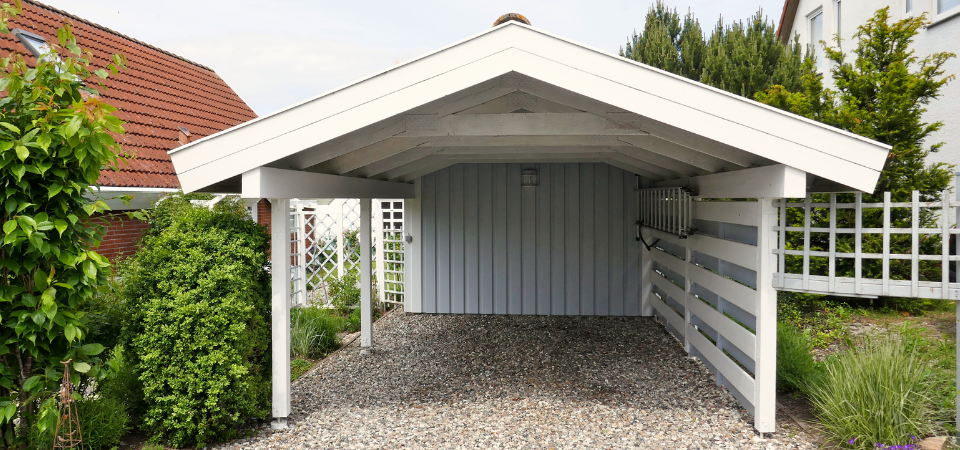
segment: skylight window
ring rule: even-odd
[[[47,60],[51,51],[50,46],[43,37],[23,30],[16,29],[12,32],[19,38],[21,42],[33,55],[39,59]]]

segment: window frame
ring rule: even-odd
[[[939,0],[931,0],[931,22],[928,27],[935,25],[960,15],[960,3],[950,8],[943,12],[939,12]]]
[[[808,34],[808,48],[812,49],[812,53],[814,57],[817,57],[816,64],[818,72],[823,72],[826,68],[826,52],[821,50],[819,55],[818,50],[820,47],[820,40],[827,41],[824,37],[824,9],[822,5],[816,8],[805,16],[806,23],[806,27]],[[813,20],[818,16],[820,16],[820,30],[821,34],[820,38],[815,41],[814,40]]]

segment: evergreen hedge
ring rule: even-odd
[[[132,310],[124,331],[143,390],[146,411],[142,412],[142,428],[154,438],[176,447],[193,446],[202,447],[211,442],[234,437],[239,424],[251,417],[265,417],[269,414],[270,380],[269,368],[270,280],[267,267],[268,235],[265,228],[250,221],[239,200],[223,200],[213,210],[192,205],[182,196],[171,196],[161,201],[153,213],[152,224],[140,250],[131,260],[123,291]]]

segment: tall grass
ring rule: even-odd
[[[787,322],[779,322],[777,329],[777,390],[781,392],[788,392],[799,391],[807,394],[809,383],[814,382],[820,371],[820,367],[815,361],[812,354],[813,344],[809,333],[801,330],[794,324]]]
[[[345,327],[345,320],[333,311],[315,307],[305,307],[291,309],[291,352],[293,357],[304,359],[314,358],[325,354],[337,348],[339,344],[339,332]]]
[[[867,342],[863,348],[853,348],[830,359],[825,364],[823,376],[819,382],[811,384],[809,392],[814,411],[825,431],[837,442],[847,443],[852,441],[855,448],[875,448],[876,444],[904,445],[913,443],[911,436],[928,436],[938,431],[938,414],[931,401],[936,388],[928,374],[927,361],[915,349],[893,337],[884,337]]]

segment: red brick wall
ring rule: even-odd
[[[141,239],[149,226],[147,222],[130,218],[121,213],[117,214],[97,215],[93,221],[106,227],[104,238],[100,246],[95,249],[98,253],[112,261],[116,261],[118,257],[124,257],[129,256],[136,252]]]
[[[268,233],[270,232],[271,218],[271,205],[268,200],[264,198],[265,199],[260,199],[256,205],[257,211],[257,222],[266,226]]]

